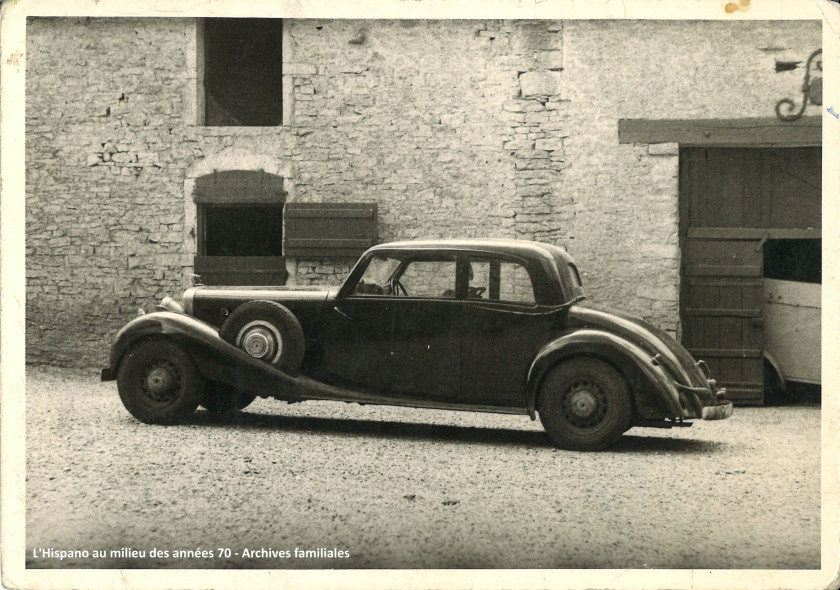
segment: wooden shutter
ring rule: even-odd
[[[194,256],[194,271],[200,278],[196,281],[204,285],[223,286],[280,286],[285,284],[287,277],[284,257],[200,256]]]
[[[347,257],[354,258],[376,243],[377,235],[377,205],[373,203],[287,203],[285,208],[284,255],[289,256],[312,258]]]
[[[239,170],[217,171],[197,178],[193,194],[193,200],[197,203],[211,205],[238,204],[282,204],[285,199],[285,193],[283,187],[283,178],[263,171]]]
[[[719,384],[726,387],[730,398],[741,403],[763,402],[765,335],[777,328],[766,322],[763,289],[763,249],[767,239],[812,239],[820,237],[821,215],[821,148],[801,148],[746,149],[738,148],[682,148],[680,162],[680,224],[683,270],[680,302],[683,325],[683,343],[697,358],[706,360]]]

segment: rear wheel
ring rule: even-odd
[[[239,411],[245,408],[249,405],[256,399],[257,395],[248,393],[224,383],[218,382],[208,382],[204,397],[201,402],[201,406],[209,411],[219,413],[229,413]]]
[[[181,421],[194,412],[198,405],[205,387],[205,380],[185,350],[174,342],[161,338],[149,338],[132,345],[120,364],[117,377],[119,395],[125,407],[134,417],[143,422],[157,424],[173,424]]]
[[[602,450],[615,443],[631,425],[632,411],[631,397],[626,381],[618,371],[606,363],[597,359],[581,357],[566,361],[552,369],[544,378],[538,393],[537,407],[542,424],[549,435],[560,447],[572,450],[591,451]]]

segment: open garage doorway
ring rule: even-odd
[[[680,159],[680,233],[682,260],[680,305],[683,344],[698,358],[703,358],[734,401],[746,404],[764,404],[767,393],[773,394],[791,383],[819,384],[819,285],[821,222],[821,149],[817,147],[797,148],[703,148],[681,148]]]

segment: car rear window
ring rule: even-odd
[[[488,258],[470,258],[468,293],[468,299],[485,299],[533,305],[535,300],[533,285],[527,269],[518,262]]]

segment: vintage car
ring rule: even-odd
[[[690,425],[689,418],[722,419],[731,416],[732,406],[705,367],[663,331],[639,319],[580,303],[585,297],[578,270],[568,253],[554,245],[514,240],[435,240],[381,244],[365,252],[341,287],[194,287],[186,290],[180,303],[166,297],[156,312],[138,316],[118,333],[102,380],[117,380],[119,394],[126,408],[135,418],[148,423],[175,423],[193,413],[199,405],[216,412],[242,409],[259,395],[285,401],[334,400],[359,403],[522,414],[540,418],[550,437],[563,449],[598,450],[608,447],[632,426],[672,427]]]

